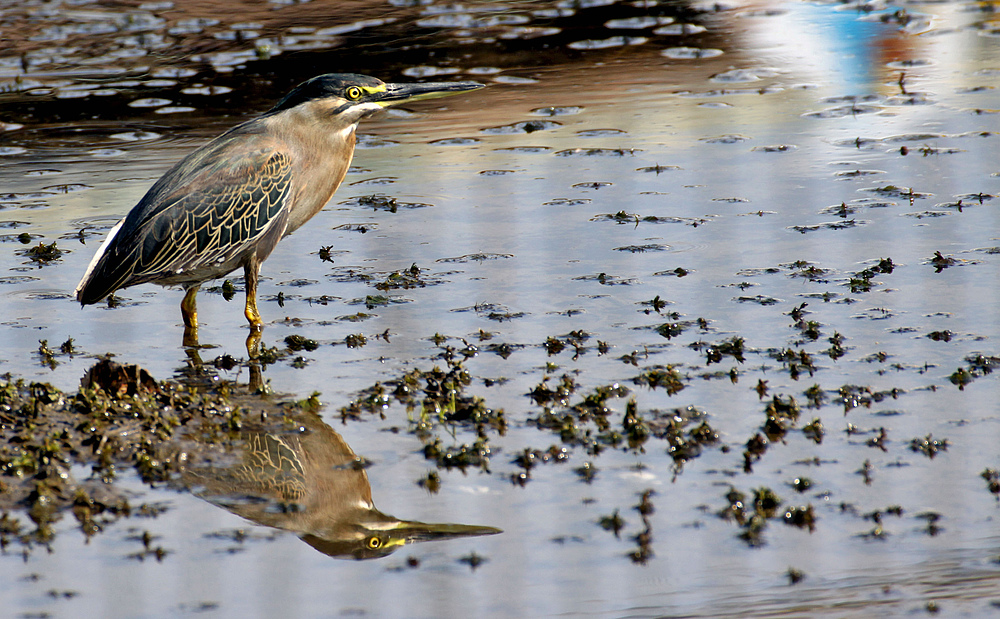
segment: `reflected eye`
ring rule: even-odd
[[[378,537],[374,536],[367,539],[367,545],[369,549],[378,549],[382,544],[381,540]]]
[[[345,92],[346,96],[349,100],[356,100],[361,98],[362,94],[362,91],[359,87],[353,86],[347,88]]]

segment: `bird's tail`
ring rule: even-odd
[[[110,231],[95,255],[89,264],[85,273],[75,289],[75,297],[83,306],[96,303],[100,301],[112,292],[115,288],[109,288],[106,281],[100,275],[99,265],[124,222],[122,219]]]

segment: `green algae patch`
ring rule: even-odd
[[[251,394],[246,387],[223,381],[188,382],[158,381],[142,368],[105,359],[95,364],[86,374],[77,393],[63,392],[46,383],[30,383],[7,375],[0,379],[0,549],[18,543],[27,554],[36,545],[49,543],[54,537],[52,523],[71,513],[87,537],[99,532],[109,523],[127,516],[154,516],[164,508],[153,505],[131,505],[125,493],[117,488],[114,480],[131,469],[146,484],[161,485],[176,480],[185,469],[219,457],[234,448],[251,418],[253,426],[280,428],[287,424],[285,413],[309,405]],[[89,468],[89,478],[78,479],[80,467]],[[20,521],[19,512],[28,516],[30,524]]]

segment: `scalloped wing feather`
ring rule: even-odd
[[[161,180],[106,240],[77,289],[77,298],[83,304],[95,303],[117,289],[148,282],[168,284],[199,282],[226,274],[240,265],[247,256],[255,253],[263,259],[282,236],[287,222],[292,173],[290,158],[284,153],[271,150],[259,150],[235,161],[218,159],[200,170],[188,183],[169,193],[164,192]],[[163,178],[183,176],[185,160]]]

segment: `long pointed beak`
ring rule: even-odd
[[[426,523],[414,521],[401,521],[391,529],[393,536],[401,540],[400,544],[412,541],[444,540],[462,537],[478,536],[500,534],[502,530],[494,527],[477,525],[469,525],[445,523]]]
[[[381,106],[386,107],[405,102],[444,97],[485,87],[481,83],[469,81],[464,82],[440,82],[418,83],[391,83],[385,84],[385,93],[374,102]]]
[[[498,534],[502,533],[502,529],[486,526],[439,523],[426,523],[414,521],[398,521],[373,509],[374,520],[362,524],[362,531],[378,532],[381,545],[374,547],[368,545],[369,539],[366,534],[362,536],[339,537],[333,534],[327,538],[311,533],[301,535],[301,539],[319,551],[332,557],[367,559],[382,557],[392,553],[409,543]]]

